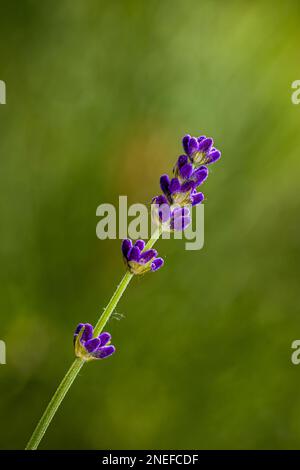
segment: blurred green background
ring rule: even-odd
[[[205,187],[205,245],[202,251],[185,251],[183,240],[160,241],[157,246],[167,262],[159,273],[134,280],[116,310],[125,317],[111,320],[109,327],[118,350],[111,359],[86,365],[58,413],[40,447],[44,449],[231,448],[300,448],[300,368],[291,363],[291,341],[300,338],[299,267],[300,106],[291,104],[291,83],[299,78],[300,2],[258,1],[95,1],[1,1],[0,78],[7,84],[7,104],[0,107],[0,194],[1,232],[0,257],[0,338],[7,344],[7,365],[0,365],[0,448],[23,448],[56,387],[73,358],[72,333],[78,321],[95,322],[124,272],[119,240],[101,241],[96,238],[96,207],[103,202],[118,203],[118,195],[128,195],[129,203],[148,202],[158,191],[159,174],[169,172],[181,150],[181,138],[184,133],[212,135],[224,156],[212,169]]]

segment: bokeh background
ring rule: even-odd
[[[164,449],[300,448],[300,368],[291,363],[291,342],[300,338],[299,253],[300,106],[291,104],[291,83],[299,78],[300,2],[258,1],[106,1],[87,0],[33,1],[1,0],[0,77],[7,84],[7,104],[0,107],[0,226],[0,338],[7,344],[7,365],[0,365],[0,448],[23,448],[55,389],[73,358],[72,333],[78,321],[95,322],[124,272],[119,240],[101,241],[96,238],[96,207],[103,202],[117,204],[119,195],[128,195],[129,203],[148,202],[158,191],[159,174],[169,172],[181,150],[181,138],[184,133],[212,135],[224,156],[212,169],[205,187],[205,245],[202,251],[185,251],[183,240],[161,241],[157,245],[167,264],[158,273],[134,280],[116,310],[120,315],[108,324],[118,351],[110,360],[86,365],[56,416],[40,448],[47,449]]]

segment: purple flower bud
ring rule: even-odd
[[[161,189],[165,195],[168,195],[169,193],[169,189],[170,181],[168,175],[164,174],[166,175],[162,175],[160,179],[160,185]]]
[[[79,335],[78,334],[85,325],[83,323],[79,323],[75,330],[74,335],[75,336]]]
[[[221,153],[220,151],[216,149],[212,149],[209,153],[207,157],[206,165],[207,164],[211,164],[215,162],[221,157]]]
[[[75,345],[75,342],[79,333],[85,325],[83,323],[79,323],[75,330],[73,338],[73,342]]]
[[[137,246],[133,246],[128,253],[127,257],[128,261],[134,261],[138,262],[140,258],[140,251],[138,247]]]
[[[161,258],[157,258],[152,262],[151,267],[151,269],[152,271],[156,271],[163,266],[164,262],[165,261]]]
[[[203,202],[204,198],[204,194],[201,192],[196,192],[193,194],[191,194],[192,205],[194,206],[199,204]]]
[[[125,256],[125,261],[127,265],[127,269],[133,274],[143,274],[151,270],[152,270],[152,265],[157,258],[158,252],[154,249],[149,249],[145,251],[145,243],[141,240],[137,240],[134,245],[128,252],[126,258]],[[122,249],[123,247],[124,241],[122,244]],[[100,338],[102,345],[102,338]],[[168,209],[169,211],[169,207],[167,204]],[[158,198],[153,199],[159,199]]]
[[[90,353],[94,352],[100,345],[100,342],[99,338],[93,338],[85,342],[85,349]]]
[[[101,347],[106,345],[111,341],[111,337],[110,333],[106,332],[102,332],[98,337],[100,341],[100,345]]]
[[[126,258],[129,251],[132,247],[132,241],[129,239],[125,239],[124,241],[123,239],[122,246],[122,252],[124,257]]]
[[[177,178],[173,178],[170,183],[169,188],[170,193],[172,194],[180,191],[180,187],[181,187],[179,180]]]
[[[209,138],[204,138],[199,144],[198,152],[208,152],[212,146],[213,144],[213,139]]]
[[[188,155],[189,153],[189,142],[191,138],[192,137],[188,134],[183,137],[182,142],[183,148],[186,154]]]
[[[108,357],[112,355],[115,351],[116,350],[114,346],[112,345],[107,346],[101,347],[93,353],[94,358],[99,359],[103,359]]]
[[[208,138],[204,135],[197,138],[189,136],[189,139],[186,140],[187,155],[192,163],[197,166],[203,164],[212,164],[220,158],[221,154],[217,149],[213,147],[213,138]]]
[[[82,335],[82,339],[83,341],[87,341],[91,339],[93,335],[93,326],[91,324],[87,323],[84,326],[84,330]]]
[[[139,248],[140,251],[144,251],[143,250],[145,246],[145,242],[142,240],[137,240],[135,244],[136,247]]]
[[[181,192],[184,193],[188,192],[194,189],[195,187],[195,182],[191,180],[189,180],[182,184],[181,188]]]
[[[115,351],[115,347],[109,344],[111,339],[111,335],[106,332],[101,333],[98,338],[93,336],[94,332],[93,325],[80,323],[77,327],[75,331],[75,352],[76,356],[86,361],[89,361],[95,359],[102,359],[109,356]]]
[[[196,152],[198,151],[198,141],[195,137],[191,137],[189,141],[188,148],[188,155],[191,156]]]
[[[152,204],[160,205],[167,204],[168,204],[168,202],[167,198],[163,195],[158,195],[160,196],[155,196],[152,200]]]
[[[161,195],[160,196],[156,196],[152,199],[151,204],[154,204],[158,206],[162,206],[164,204],[168,204],[168,200],[165,196]]]
[[[180,155],[177,162],[177,165],[179,169],[185,165],[187,162],[188,164],[188,159],[187,155]]]
[[[157,256],[157,251],[153,249],[149,249],[149,250],[143,252],[140,257],[140,261],[144,264],[148,263],[151,260]]]
[[[193,165],[190,163],[186,163],[186,164],[182,166],[179,170],[179,173],[182,179],[189,179],[191,177],[193,170]]]
[[[207,179],[208,175],[208,169],[204,166],[202,166],[200,167],[193,172],[192,178],[195,183],[195,185],[196,187],[200,185]]]

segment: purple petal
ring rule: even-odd
[[[198,142],[196,138],[194,137],[192,137],[189,142],[188,147],[188,155],[190,155],[190,156],[194,153],[198,151]]]
[[[151,270],[154,271],[155,271],[162,267],[164,263],[164,260],[161,258],[157,258],[152,262],[151,266]]]
[[[195,187],[195,182],[193,181],[188,181],[184,183],[183,183],[180,190],[183,194],[184,193],[194,189]]]
[[[216,162],[221,156],[221,152],[219,150],[215,149],[210,151],[207,157],[207,164],[210,164]]]
[[[203,141],[206,137],[207,136],[204,135],[200,136],[197,138],[198,142],[198,144]]]
[[[83,327],[84,325],[83,323],[79,323],[76,328],[74,334],[75,335],[77,336]]]
[[[75,346],[75,342],[78,335],[81,330],[84,326],[84,324],[83,323],[79,323],[76,328],[74,334],[73,339],[73,343]]]
[[[169,190],[171,194],[176,193],[174,192],[179,192],[180,190],[180,183],[178,179],[179,178],[173,178],[170,183]]]
[[[132,246],[132,241],[129,239],[125,239],[124,241],[123,239],[122,246],[122,252],[124,257],[127,258],[128,253]]]
[[[111,355],[115,352],[115,348],[112,344],[108,346],[101,347],[93,353],[93,356],[98,359],[103,359]]]
[[[152,200],[152,204],[162,205],[164,204],[168,204],[167,198],[163,195],[161,195],[154,197]]]
[[[208,175],[208,169],[204,166],[203,166],[194,171],[194,172],[192,177],[195,182],[196,186],[198,186],[204,182],[207,179]]]
[[[189,142],[191,138],[192,137],[188,134],[187,134],[183,137],[182,142],[183,148],[186,153],[188,154],[189,148]]]
[[[193,171],[193,165],[189,163],[187,163],[180,168],[179,173],[180,171],[180,176],[184,179],[189,179]]]
[[[95,351],[100,345],[100,341],[99,338],[94,338],[85,342],[84,346],[87,351],[87,352],[91,353]]]
[[[162,175],[160,178],[160,185],[161,189],[164,193],[164,194],[168,195],[169,193],[169,189],[170,181],[168,175]]]
[[[157,251],[153,249],[149,249],[141,254],[140,261],[144,264],[145,264],[151,260],[153,258],[157,256]]]
[[[201,152],[208,152],[212,146],[213,144],[213,139],[209,138],[205,138],[199,143],[199,147],[198,151]]]
[[[177,162],[177,165],[179,169],[183,166],[188,162],[188,158],[187,155],[180,155]]]
[[[87,323],[84,326],[85,328],[81,338],[81,341],[85,342],[91,339],[93,335],[93,326],[91,324]]]
[[[128,261],[133,261],[138,262],[140,258],[140,253],[141,255],[139,248],[135,246],[133,246],[128,253],[127,257]]]
[[[145,242],[142,240],[140,239],[136,241],[134,246],[138,247],[141,252],[143,250],[145,246]]]
[[[104,333],[101,333],[98,337],[100,341],[100,346],[102,347],[106,345],[111,339],[111,335],[107,332],[102,332]]]
[[[192,205],[194,206],[199,204],[203,202],[204,198],[204,194],[201,192],[197,193],[191,195],[192,201]]]

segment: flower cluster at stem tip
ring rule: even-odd
[[[181,231],[186,229],[191,222],[189,206],[194,206],[204,202],[204,195],[198,189],[208,177],[209,172],[207,166],[216,162],[221,156],[221,152],[213,146],[213,139],[205,136],[193,137],[188,134],[182,138],[183,149],[185,153],[179,156],[173,170],[173,179],[165,174],[160,177],[160,187],[163,194],[153,197],[151,205],[156,208],[152,211],[152,215],[163,231]],[[94,327],[88,323],[80,323],[75,330],[74,339],[74,346],[76,356],[86,361],[97,359],[103,359],[115,353],[115,347],[110,344],[111,335],[104,331],[94,338]],[[126,268],[132,275],[141,275],[150,271],[155,272],[163,266],[164,262],[155,249],[146,249],[144,240],[138,240],[134,243],[129,238],[122,241],[122,253]]]
[[[143,274],[149,271],[155,271],[162,267],[164,263],[163,259],[157,256],[158,252],[154,249],[145,250],[145,242],[142,240],[138,240],[133,244],[130,239],[125,239],[122,243],[122,251],[125,264],[128,270],[133,274]]]
[[[73,340],[74,344],[75,351],[75,355],[83,360],[88,361],[95,359],[103,359],[112,355],[115,351],[115,347],[110,344],[111,340],[111,336],[108,332],[103,332],[96,337],[94,337],[94,330],[93,326],[88,323],[79,323],[75,331]]]
[[[221,152],[213,146],[213,139],[203,135],[199,137],[193,137],[188,134],[182,138],[182,143],[185,153],[179,156],[173,170],[173,178],[171,179],[165,174],[160,177],[160,186],[163,194],[156,196],[152,199],[152,204],[155,207],[152,213],[157,223],[161,225],[162,230],[174,231],[175,230],[185,230],[191,222],[189,206],[194,206],[204,202],[204,194],[198,191],[198,189],[208,177],[209,171],[207,166],[217,161],[221,156]]]

